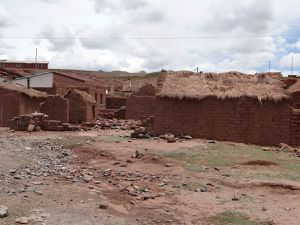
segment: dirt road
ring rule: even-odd
[[[135,140],[127,137],[128,133],[115,131],[55,133],[48,132],[26,133],[0,130],[0,204],[9,207],[9,215],[0,219],[0,224],[7,225],[16,224],[16,220],[22,217],[28,218],[28,224],[63,225],[122,224],[243,224],[255,225],[262,224],[298,225],[300,220],[300,159],[291,153],[263,151],[262,147],[257,146],[199,140],[182,141],[171,144],[159,139],[143,140]]]

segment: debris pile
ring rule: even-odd
[[[109,183],[111,183],[115,186],[118,187],[121,192],[126,194],[138,200],[144,200],[153,199],[164,196],[166,193],[160,192],[162,191],[160,188],[169,184],[175,179],[179,179],[178,174],[171,175],[167,175],[163,176],[162,174],[149,174],[137,172],[128,172],[120,170],[106,169],[108,170],[103,170],[100,174],[105,178],[109,180]]]
[[[122,106],[118,109],[104,109],[100,110],[99,114],[101,118],[107,119],[111,119],[115,118],[120,119],[125,119],[126,110],[126,106]]]
[[[74,158],[74,154],[70,150],[66,149],[61,145],[52,143],[48,141],[32,141],[26,145],[29,145],[23,150],[30,154],[34,154],[40,159],[33,164],[28,163],[20,165],[16,168],[9,170],[5,176],[5,180],[9,181],[10,180],[23,180],[30,179],[36,177],[45,177],[53,175],[63,175],[68,173],[65,167],[67,162]],[[24,139],[14,139],[15,146],[21,146],[25,144]],[[11,140],[7,140],[1,145],[4,145]],[[35,185],[41,185],[41,183],[32,183]]]
[[[100,118],[95,124],[94,122],[94,127],[97,127],[104,130],[106,129],[123,130],[133,130],[141,126],[142,123],[140,121],[130,120],[119,120],[115,118],[113,119],[108,119]]]
[[[43,130],[46,131],[80,131],[82,127],[78,126],[72,125],[68,123],[62,123],[61,121],[55,120],[48,120],[48,116],[46,114],[40,113],[33,113],[31,114],[23,115],[13,118],[10,129],[12,130],[21,131],[26,131],[30,132]]]
[[[48,116],[42,113],[31,113],[33,114],[21,115],[12,119],[11,127],[9,127],[13,130],[20,131],[29,131],[29,132],[41,130],[44,123],[44,121],[48,119]]]

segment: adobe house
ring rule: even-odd
[[[97,114],[96,113],[96,100],[90,95],[84,91],[76,90],[78,89],[74,89],[70,91],[69,92],[69,93],[65,95],[65,98],[69,100],[69,121],[70,123],[74,123],[91,122],[96,119]]]
[[[159,83],[159,89],[156,100],[155,117],[154,130],[158,134],[172,133],[176,135],[190,135],[196,138],[200,138],[256,144],[269,146],[284,143],[292,145],[300,145],[299,138],[300,131],[292,128],[295,124],[297,127],[300,119],[295,115],[299,112],[290,107],[290,96],[285,88],[281,76],[268,74],[261,74],[251,75],[234,72],[217,74],[211,73],[206,73],[198,74],[190,72],[162,72]]]
[[[46,97],[40,105],[40,111],[48,116],[50,120],[57,120],[62,122],[63,123],[69,123],[69,100],[61,96],[57,95],[50,95]]]
[[[106,102],[106,94],[105,90],[101,87],[99,83],[84,79],[77,75],[73,73],[44,72],[45,73],[41,73],[15,79],[14,82],[21,85],[33,88],[37,90],[45,92],[51,95],[57,95],[64,96],[71,90],[76,89],[87,92],[87,93],[95,98],[96,102],[96,106],[97,110],[105,108]]]
[[[15,85],[10,83],[0,83],[0,127],[7,127],[11,125],[11,120],[15,117],[24,114],[34,113],[39,111],[40,104],[47,95],[46,93],[40,92],[33,89],[28,89],[24,87]]]
[[[48,69],[48,66],[49,62],[41,61],[36,61],[38,62],[32,61],[7,61],[1,60],[0,63],[0,68],[15,69]]]
[[[155,106],[155,96],[157,89],[151,84],[147,84],[142,87],[135,93],[129,97],[128,97],[127,101],[126,114],[125,118],[127,119],[142,120],[146,119],[151,116],[154,116]]]

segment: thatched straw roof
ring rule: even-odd
[[[17,85],[10,83],[3,82],[1,83],[0,84],[0,88],[1,88],[15,92],[18,92],[30,97],[37,98],[45,98],[47,97],[47,93],[38,91],[34,89],[27,89],[26,87]]]
[[[255,98],[259,100],[273,100],[277,101],[285,98],[289,98],[289,95],[284,88],[284,84],[281,80],[282,77],[278,74],[270,74],[266,73],[253,75],[236,72],[220,73],[198,73],[198,74],[191,72],[162,72],[159,83],[158,97],[165,97],[181,99],[185,98],[190,99],[196,99],[200,100],[209,97],[216,97],[219,99],[233,98],[246,97]]]
[[[95,100],[91,95],[84,91],[81,91],[77,89],[74,89],[70,91],[67,95],[69,95],[69,93],[73,92],[78,95],[85,101],[91,104],[96,104],[96,101]]]

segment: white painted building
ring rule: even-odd
[[[54,77],[52,72],[44,72],[46,73],[42,73],[29,76],[15,79],[13,82],[20,85],[27,86],[29,80],[30,87],[33,88],[52,88],[53,86],[53,77]]]

